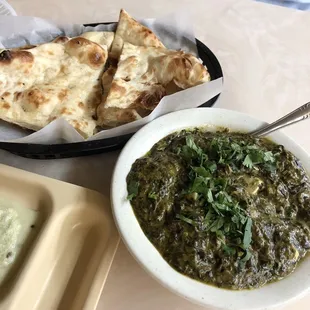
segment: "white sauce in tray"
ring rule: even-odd
[[[24,246],[27,246],[27,240],[36,228],[36,224],[38,219],[38,212],[20,205],[14,205],[8,201],[0,200],[0,286],[14,265],[15,262],[18,258],[19,253],[23,250]]]

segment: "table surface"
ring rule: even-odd
[[[195,35],[207,45],[218,57],[223,68],[225,88],[216,106],[245,112],[268,122],[272,121],[306,102],[310,99],[310,30],[310,13],[297,11],[247,0],[194,0],[160,0],[147,2],[140,0],[131,1],[121,0],[108,1],[98,0],[77,1],[73,0],[9,0],[18,15],[37,16],[64,22],[85,23],[117,20],[120,7],[124,8],[132,15],[138,17],[159,17],[167,12],[171,12],[177,7],[183,7],[192,12]],[[104,309],[123,310],[197,310],[202,308],[178,297],[162,287],[141,268],[121,243],[119,247],[98,306],[98,310]],[[96,190],[108,196],[111,176],[118,152],[88,157],[53,161],[40,161],[25,159],[0,151],[0,162],[6,164]],[[309,130],[310,122],[307,121],[283,130],[310,153],[310,139]],[[309,310],[310,295],[284,309]]]

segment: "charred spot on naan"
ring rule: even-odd
[[[60,89],[62,90],[58,93],[58,97],[60,101],[62,101],[66,98],[68,94],[68,90],[66,89]]]
[[[32,111],[37,109],[42,105],[49,101],[47,97],[45,95],[40,89],[36,88],[33,88],[25,92],[21,95],[26,97],[26,99],[23,105],[22,106],[25,111]]]
[[[12,63],[15,60],[19,61],[19,62],[32,64],[34,62],[34,58],[32,54],[30,52],[21,50],[19,51],[15,51],[5,50],[0,53],[0,65],[8,65]]]
[[[5,102],[1,104],[3,105],[1,107],[4,109],[8,109],[6,110],[10,109],[11,106],[9,106],[11,105],[6,102]]]
[[[7,91],[6,91],[0,96],[3,97],[7,97],[11,95],[11,93]]]
[[[75,114],[75,110],[73,109],[68,108],[64,107],[63,107],[60,112],[61,115],[73,115]]]
[[[13,100],[14,102],[19,100],[19,99],[22,94],[22,92],[14,92],[14,99]]]
[[[66,43],[65,48],[66,51],[69,55],[77,57],[80,63],[86,64],[95,69],[100,69],[105,63],[107,59],[108,52],[102,47],[100,45],[89,40],[81,37],[76,38],[72,39]]]
[[[151,111],[154,110],[162,98],[166,95],[166,91],[164,87],[162,85],[158,84],[159,85],[153,85],[154,88],[150,91],[150,90],[142,92],[132,105],[131,107],[136,107]]]
[[[89,52],[88,57],[88,58],[90,65],[96,67],[100,67],[105,61],[105,59],[106,55],[104,55],[96,50],[94,47],[93,50]]]
[[[83,103],[84,102],[79,102],[78,105],[79,108],[84,109],[85,107]]]
[[[70,38],[66,36],[60,36],[53,40],[54,43],[63,44],[64,44],[70,40]]]

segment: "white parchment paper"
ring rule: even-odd
[[[104,25],[99,25],[95,27],[80,25],[61,25],[48,20],[34,17],[18,16],[0,16],[0,48],[10,48],[33,44],[33,45],[48,42],[60,35],[65,35],[71,37],[76,36],[88,31],[115,31],[116,24]],[[87,140],[94,140],[108,138],[134,132],[150,121],[164,114],[178,110],[197,107],[217,95],[222,91],[222,78],[164,97],[156,108],[149,116],[137,121],[111,129],[102,131]],[[188,15],[185,11],[181,11],[156,19],[138,20],[156,33],[167,48],[172,49],[181,49],[187,52],[197,55],[196,45],[191,23]],[[69,142],[78,142],[86,140],[71,126],[64,119],[60,118],[52,122],[39,131],[33,133],[0,120],[0,141],[6,141],[24,143],[34,143],[47,144]]]

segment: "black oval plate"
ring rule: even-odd
[[[5,150],[20,156],[35,159],[54,159],[76,157],[97,154],[116,150],[122,148],[133,134],[133,133],[116,137],[99,140],[73,143],[55,144],[46,145],[42,144],[20,143],[4,142],[0,142],[0,149]],[[222,69],[218,60],[209,48],[196,38],[197,49],[199,56],[202,59],[203,63],[208,69],[212,81],[223,76]],[[219,95],[201,105],[201,107],[209,107],[213,106]],[[84,26],[95,26],[99,24],[88,24]]]

